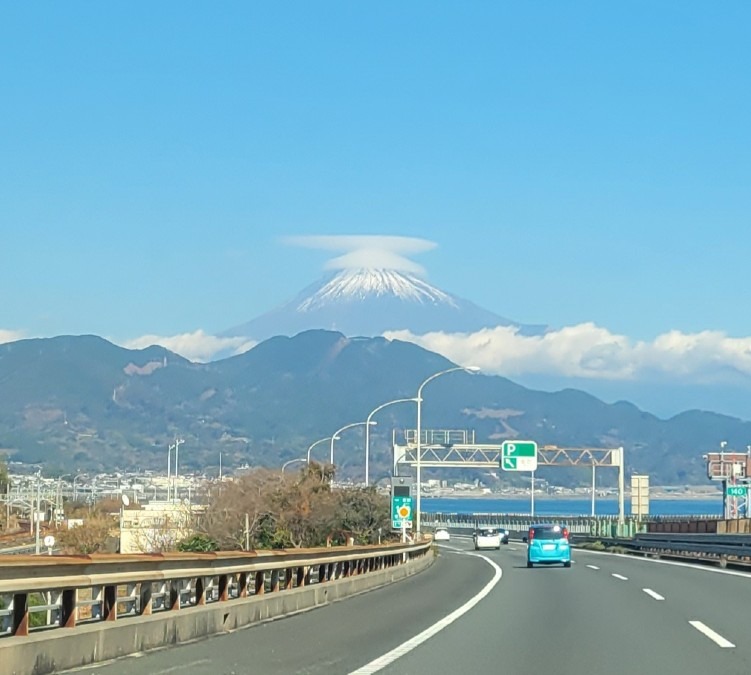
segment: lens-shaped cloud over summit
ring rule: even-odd
[[[283,237],[282,242],[289,245],[318,250],[322,250],[341,253],[342,254],[326,262],[326,270],[383,269],[404,272],[424,276],[425,268],[412,260],[408,256],[432,250],[438,245],[434,242],[423,238],[389,235],[310,235]]]

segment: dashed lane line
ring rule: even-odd
[[[688,623],[697,630],[713,641],[722,648],[734,648],[736,644],[734,644],[712,629],[702,622],[697,620],[692,620]]]
[[[651,597],[656,600],[661,601],[665,599],[664,596],[663,596],[651,589],[647,588],[643,588],[642,591]]]

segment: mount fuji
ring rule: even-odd
[[[392,330],[408,330],[416,334],[438,331],[451,332],[471,332],[499,326],[512,326],[518,328],[520,334],[535,335],[545,333],[546,326],[526,325],[517,323],[440,289],[412,273],[386,268],[361,267],[341,270],[326,276],[303,290],[292,300],[246,323],[231,328],[223,333],[224,337],[244,337],[259,341],[278,335],[291,336],[310,329],[335,330],[352,337],[357,336],[374,337]]]

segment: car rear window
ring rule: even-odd
[[[482,536],[494,536],[498,534],[498,530],[489,529],[479,530],[479,535]]]
[[[550,540],[561,539],[563,535],[560,529],[556,530],[552,528],[533,528],[534,533],[533,536],[534,539],[543,540]]]

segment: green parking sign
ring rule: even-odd
[[[536,471],[538,463],[537,454],[538,448],[537,443],[533,441],[516,441],[504,441],[501,447],[501,451],[500,468],[507,471]]]

